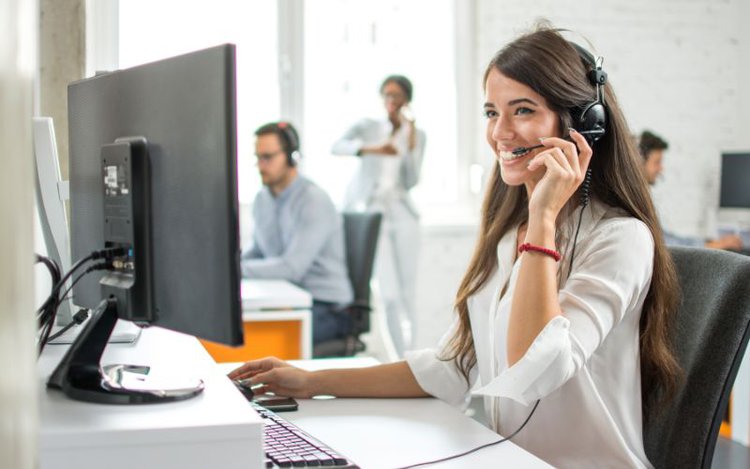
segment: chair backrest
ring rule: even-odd
[[[359,213],[349,212],[343,214],[347,264],[350,281],[354,292],[354,305],[369,306],[370,300],[370,281],[372,274],[382,215],[378,213]]]
[[[351,356],[365,349],[365,344],[360,340],[359,335],[370,330],[370,280],[372,275],[382,215],[378,213],[362,213],[348,212],[343,214],[345,245],[348,273],[354,296],[353,301],[340,311],[341,314],[348,314],[351,320],[349,333],[346,337],[338,338],[317,344],[313,347],[313,354],[315,358],[326,357]]]
[[[649,415],[644,414],[644,444],[647,455],[656,468],[710,468],[721,422],[727,408],[730,392],[748,343],[750,318],[750,257],[718,250],[672,247],[671,251],[677,270],[682,296],[672,338],[676,356],[684,372],[684,382],[674,398],[666,407],[651,410]]]

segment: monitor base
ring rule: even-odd
[[[100,360],[117,320],[117,301],[113,297],[102,301],[92,314],[89,320],[48,380],[47,387],[61,389],[69,398],[81,401],[109,404],[142,404],[177,401],[193,397],[201,393],[205,387],[203,381],[198,379],[176,387],[157,386],[149,377],[150,367],[131,365],[114,365],[100,366]],[[165,384],[163,379],[159,384]]]

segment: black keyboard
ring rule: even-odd
[[[293,424],[280,417],[275,413],[251,401],[253,407],[265,421],[264,435],[265,467],[269,468],[286,467],[315,467],[338,468],[359,468],[354,463],[303,431]]]

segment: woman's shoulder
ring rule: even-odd
[[[634,217],[621,208],[608,205],[600,201],[592,201],[592,210],[600,212],[600,216],[594,226],[591,232],[591,236],[614,242],[630,244],[634,247],[642,246],[652,250],[654,242],[653,236],[649,227],[642,221]]]

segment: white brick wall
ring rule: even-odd
[[[547,0],[517,1],[478,0],[479,78],[490,57],[504,44],[532,26],[537,18],[546,17],[556,26],[579,32],[593,43],[597,52],[605,57],[605,67],[634,133],[648,127],[671,143],[665,162],[665,178],[654,188],[654,196],[666,227],[679,233],[710,236],[714,233],[718,198],[720,151],[731,148],[750,150],[750,129],[747,111],[750,99],[743,87],[750,84],[748,79],[749,35],[741,21],[748,18],[747,2],[740,0],[701,0],[683,1],[661,0],[620,0],[608,2]]]
[[[454,316],[453,305],[459,284],[468,265],[472,254],[478,230],[476,226],[465,227],[422,227],[422,243],[420,247],[416,298],[418,323],[414,349],[433,347],[448,328]]]

